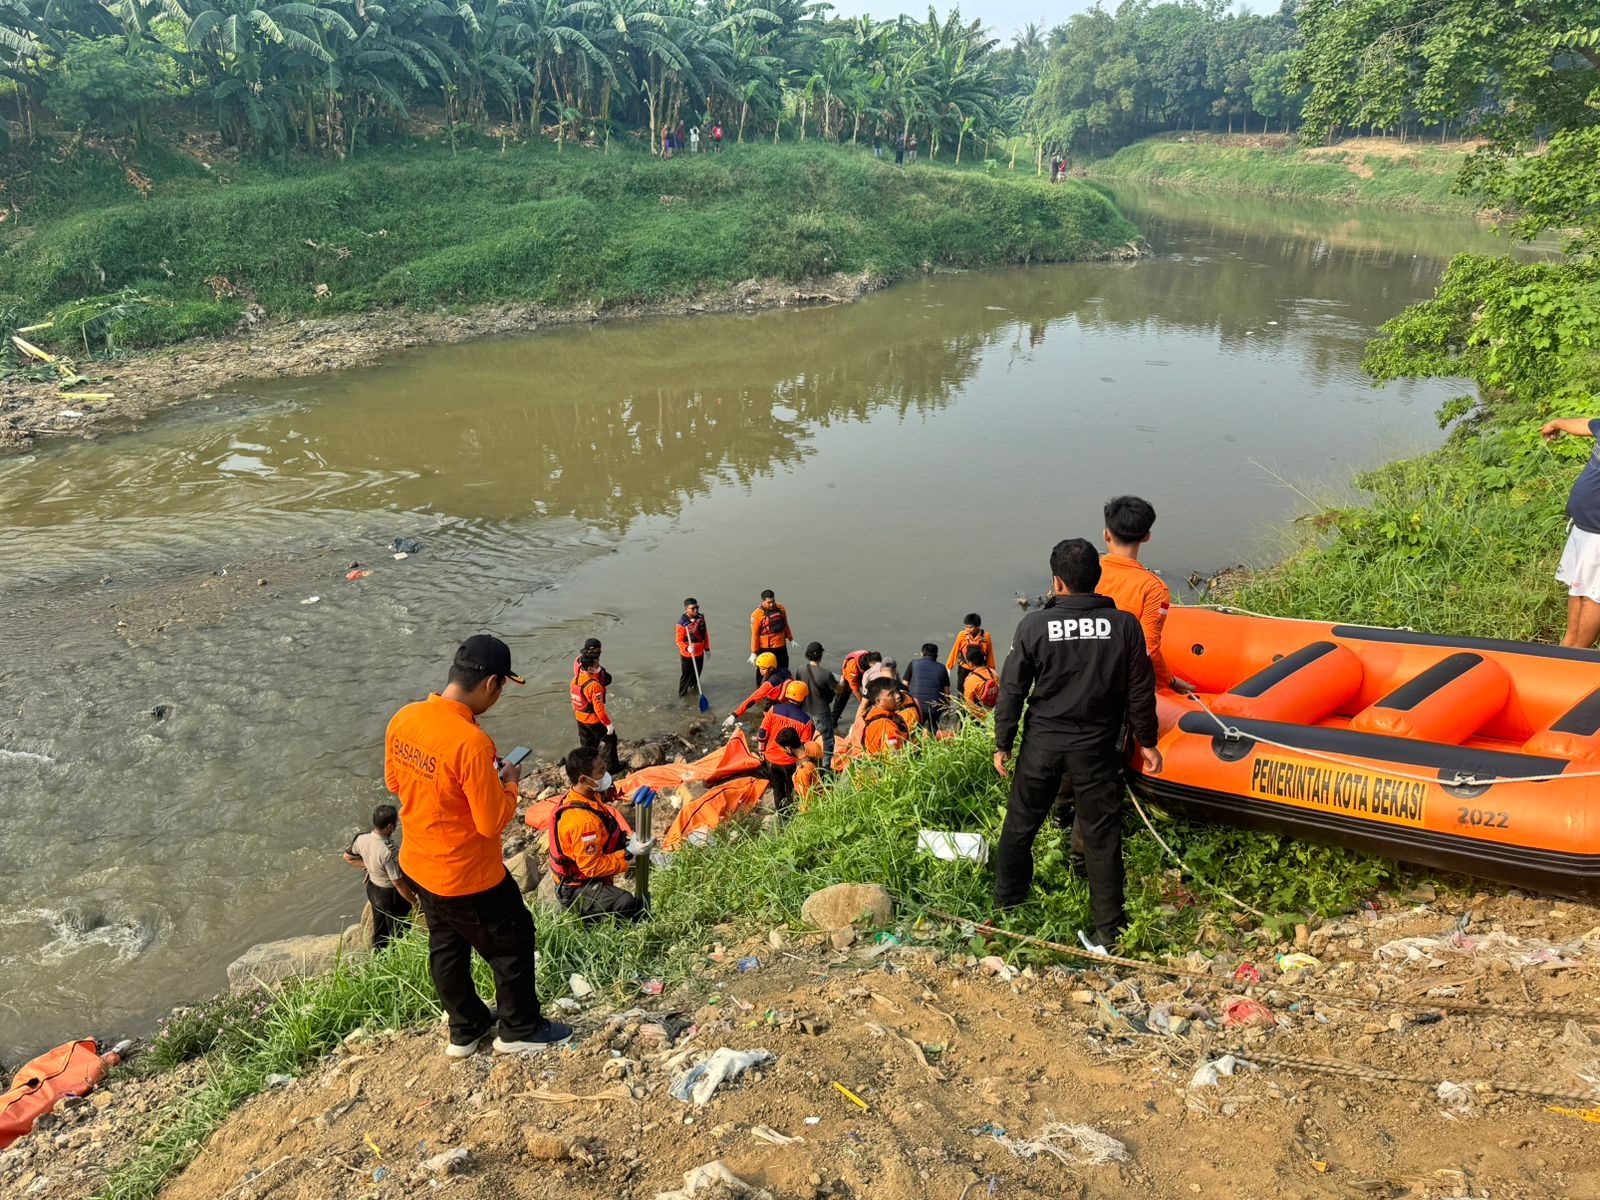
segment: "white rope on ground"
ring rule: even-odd
[[[1197,872],[1172,848],[1155,828],[1143,808],[1136,794],[1129,788],[1127,793],[1146,828],[1169,857],[1192,878],[1242,909],[1265,921],[1271,921],[1267,914],[1237,897],[1219,885],[1212,883]]]
[[[1197,705],[1217,726],[1222,736],[1231,741],[1246,740],[1317,758],[1340,765],[1365,770],[1374,770],[1396,778],[1449,787],[1467,787],[1514,783],[1533,783],[1600,778],[1600,770],[1552,773],[1518,776],[1491,776],[1483,779],[1475,775],[1457,773],[1451,780],[1435,775],[1422,775],[1387,766],[1375,766],[1372,760],[1363,760],[1332,752],[1294,745],[1230,725],[1195,693],[1182,696]]]

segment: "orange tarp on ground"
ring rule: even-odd
[[[725,746],[693,762],[665,764],[636,771],[622,780],[618,792],[624,797],[630,796],[639,787],[648,786],[660,791],[669,791],[687,782],[700,781],[713,784],[759,768],[763,761],[750,750],[743,731],[738,729]]]
[[[525,813],[524,820],[528,827],[538,832],[548,832],[551,818],[566,796],[564,794],[530,805]],[[633,832],[632,826],[616,805],[608,805],[623,829],[631,836]]]
[[[38,1118],[52,1109],[59,1100],[69,1094],[82,1096],[91,1091],[104,1075],[105,1068],[93,1040],[81,1040],[59,1046],[40,1055],[22,1067],[13,1078],[11,1088],[0,1095],[0,1149],[4,1149],[17,1139],[30,1131]]]
[[[754,807],[767,792],[769,785],[766,779],[746,776],[734,779],[711,788],[698,798],[685,804],[662,839],[662,849],[673,851],[694,834],[707,834],[731,816]]]

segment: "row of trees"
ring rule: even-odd
[[[959,157],[974,134],[991,135],[1006,122],[1007,51],[977,22],[929,11],[926,20],[829,19],[819,0],[0,0],[0,75],[12,81],[20,125],[30,136],[41,107],[74,126],[104,135],[141,137],[152,112],[176,99],[208,112],[226,141],[258,151],[294,147],[344,153],[405,127],[418,103],[439,106],[448,129],[500,127],[565,140],[660,131],[665,124],[722,122],[731,141],[760,136],[847,140],[917,132],[935,156],[948,145]]]
[[[817,137],[848,142],[917,133],[927,155],[962,157],[973,139],[1016,138],[1034,151],[1105,152],[1160,129],[1293,130],[1304,121],[1317,141],[1343,129],[1476,128],[1509,121],[1528,128],[1529,98],[1544,112],[1562,61],[1545,38],[1531,46],[1526,30],[1563,31],[1592,0],[1286,0],[1274,14],[1234,13],[1226,0],[1126,0],[1112,12],[1099,6],[1047,31],[1030,25],[1006,45],[957,10],[889,21],[836,18],[825,0],[0,0],[0,100],[9,85],[25,135],[46,108],[71,127],[114,137],[141,137],[154,111],[177,103],[211,119],[227,141],[258,152],[292,147],[343,154],[407,128],[418,105],[441,112],[446,129],[499,127],[526,136],[542,132],[560,141],[646,135],[656,145],[663,125],[723,123],[729,139]],[[1440,20],[1463,5],[1484,19]],[[1583,46],[1573,45],[1567,57],[1582,65]]]

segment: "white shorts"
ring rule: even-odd
[[[1570,597],[1582,597],[1600,603],[1600,534],[1590,533],[1574,526],[1571,530],[1556,573],[1557,580],[1567,585]]]

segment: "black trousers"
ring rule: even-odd
[[[1091,897],[1091,915],[1097,939],[1109,946],[1126,924],[1122,854],[1122,759],[1114,736],[1098,747],[1066,749],[1041,745],[1025,737],[1013,768],[1012,786],[996,856],[995,901],[1000,908],[1023,904],[1033,884],[1033,842],[1059,796],[1064,778],[1071,779],[1076,815],[1076,826],[1082,837]]]
[[[580,746],[587,748],[604,747],[606,769],[614,773],[621,769],[618,753],[618,739],[616,733],[606,734],[604,725],[577,722]]]
[[[965,697],[965,682],[972,669],[964,665],[958,665],[955,669],[955,675],[953,695],[958,698]]]
[[[682,697],[699,690],[697,671],[703,671],[704,667],[703,657],[698,659],[680,655],[680,677],[678,695]]]
[[[543,1024],[536,991],[534,919],[508,871],[499,883],[485,891],[459,896],[439,896],[413,884],[428,923],[430,976],[449,1019],[451,1041],[464,1044],[491,1031],[496,1018],[476,992],[471,973],[471,956],[475,950],[489,965],[495,979],[499,1035],[507,1041],[524,1040]]]
[[[557,898],[563,909],[575,909],[580,919],[594,921],[609,916],[624,920],[639,921],[645,917],[644,905],[638,897],[606,880],[591,880],[575,888],[565,884],[558,885]]]
[[[786,642],[785,644],[775,649],[758,651],[758,656],[762,653],[770,653],[774,655],[779,669],[787,669],[789,665],[789,654]],[[758,687],[761,683],[762,679],[759,667],[756,671],[756,683]]]
[[[775,809],[780,813],[786,813],[792,808],[794,799],[794,776],[798,767],[797,763],[785,765],[773,763],[769,761],[764,764],[764,773],[769,782]]]
[[[395,887],[382,887],[372,882],[370,878],[366,881],[366,894],[372,910],[373,926],[371,945],[374,952],[382,949],[400,932],[401,924],[411,914],[412,906]]]

